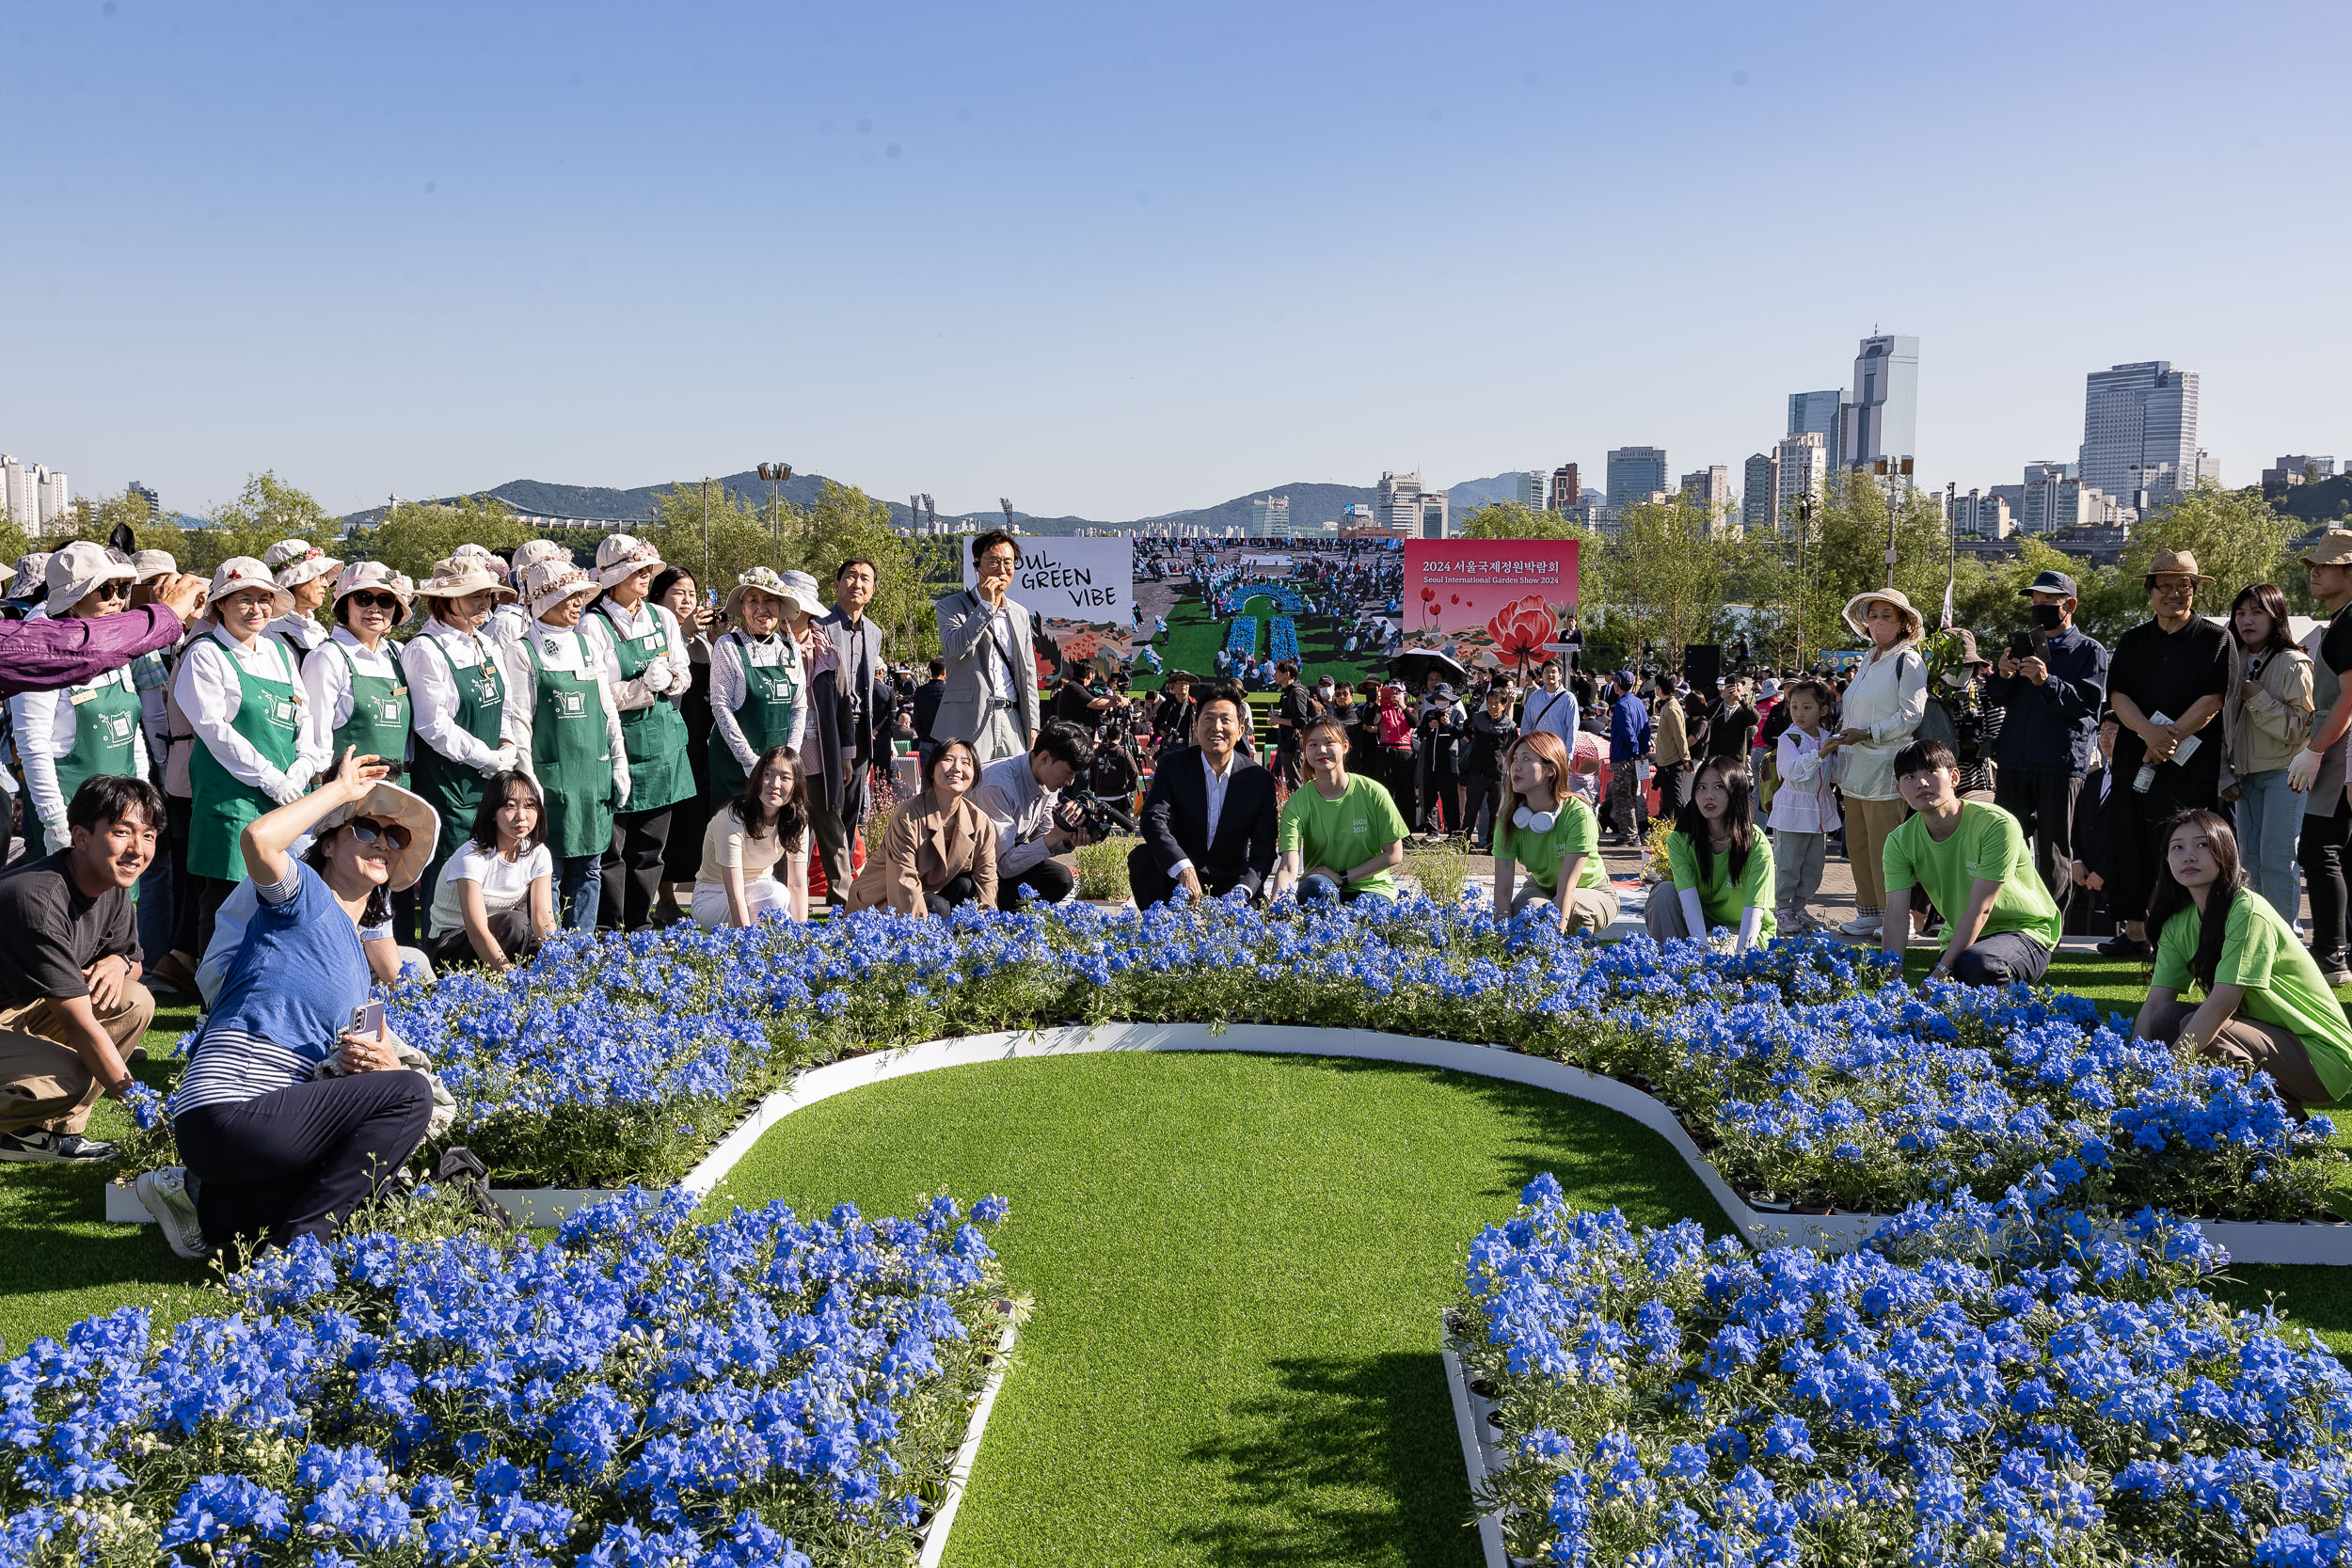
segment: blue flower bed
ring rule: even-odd
[[[1278,615],[1270,622],[1270,644],[1271,656],[1278,663],[1286,659],[1295,661],[1301,658],[1295,619],[1289,615]]]
[[[1668,1565],[2246,1563],[2304,1568],[2352,1560],[2352,1374],[2314,1338],[2293,1337],[2273,1314],[2232,1311],[2198,1287],[2221,1259],[2197,1229],[2151,1210],[2119,1219],[2053,1206],[2055,1182],[2040,1175],[1992,1208],[1967,1198],[1914,1209],[1859,1252],[1829,1259],[1801,1248],[1752,1255],[1735,1239],[1709,1241],[1695,1223],[1636,1231],[1617,1213],[1573,1212],[1548,1175],[1527,1187],[1516,1218],[1477,1237],[1449,1335],[1480,1390],[1499,1402],[1508,1458],[1478,1503],[1503,1507],[1511,1551],[1547,1563]]]
[[[2326,1117],[2296,1124],[2269,1085],[2128,1037],[2128,1027],[2073,996],[1936,985],[1925,994],[1895,984],[1883,958],[1820,938],[1783,942],[1735,958],[1699,943],[1570,940],[1540,919],[1498,923],[1485,907],[1408,901],[1391,911],[1218,903],[1104,913],[1087,905],[914,922],[873,911],[817,925],[555,938],[534,962],[501,975],[466,972],[392,993],[391,1023],[435,1060],[459,1104],[453,1139],[482,1153],[501,1184],[572,1187],[674,1180],[794,1069],[887,1046],[1007,1029],[1120,1020],[1352,1027],[1505,1046],[1629,1080],[1670,1104],[1728,1180],[1765,1200],[1883,1212],[1963,1190],[1992,1199],[2039,1165],[2084,1202],[2164,1203],[2212,1218],[2299,1218],[2324,1210],[2342,1160]],[[159,1131],[139,1162],[167,1161]]]
[[[62,1344],[44,1338],[0,1369],[0,1430],[20,1457],[0,1477],[0,1563],[554,1564],[806,1567],[912,1561],[917,1523],[936,1501],[1009,1307],[995,1298],[995,1258],[979,1227],[1003,1219],[1002,1199],[975,1204],[970,1222],[943,1196],[916,1220],[864,1221],[851,1207],[805,1223],[782,1205],[695,1226],[689,1196],[630,1191],[573,1215],[553,1243],[485,1237],[431,1197],[389,1213],[392,1228],[269,1255],[226,1281],[236,1309],[183,1323],[158,1339],[140,1307],[83,1321]]]
[[[1254,659],[1257,652],[1259,620],[1253,616],[1237,616],[1230,624],[1226,648],[1229,653],[1237,657]]]

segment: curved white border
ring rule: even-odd
[[[1752,1246],[1804,1245],[1833,1253],[1851,1249],[1892,1216],[1871,1213],[1820,1215],[1755,1210],[1720,1176],[1665,1103],[1627,1085],[1560,1062],[1502,1048],[1361,1030],[1240,1024],[1216,1029],[1201,1023],[1120,1023],[971,1036],[877,1051],[803,1071],[787,1088],[769,1095],[678,1183],[706,1196],[769,1129],[795,1110],[866,1085],[921,1072],[1004,1060],[1113,1051],[1215,1051],[1340,1056],[1432,1067],[1527,1085],[1588,1101],[1625,1115],[1658,1133],[1681,1156]],[[2352,1225],[2325,1222],[2206,1222],[2201,1228],[2238,1262],[2352,1266]],[[499,1188],[494,1195],[520,1222],[547,1226],[608,1195],[601,1190]],[[106,1189],[108,1220],[149,1221],[130,1189],[111,1182]]]

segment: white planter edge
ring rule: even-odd
[[[969,1036],[877,1051],[803,1071],[785,1088],[769,1094],[678,1184],[707,1197],[767,1131],[797,1109],[868,1085],[921,1072],[1001,1060],[1114,1051],[1232,1051],[1258,1053],[1330,1055],[1431,1067],[1528,1085],[1595,1103],[1629,1117],[1663,1137],[1706,1186],[1743,1238],[1757,1248],[1797,1244],[1829,1252],[1851,1250],[1893,1216],[1876,1213],[1809,1214],[1752,1209],[1705,1158],[1669,1106],[1640,1089],[1572,1066],[1504,1048],[1360,1030],[1272,1025],[1129,1022]],[[2207,1221],[2201,1228],[2238,1262],[2352,1266],[2352,1224]],[[520,1224],[552,1227],[576,1210],[611,1195],[601,1189],[494,1189],[494,1196]],[[138,1224],[150,1219],[127,1186],[108,1183],[106,1219]]]
[[[1490,1463],[1491,1434],[1485,1418],[1494,1406],[1472,1393],[1467,1370],[1453,1350],[1442,1345],[1444,1327],[1440,1317],[1440,1354],[1473,1499],[1478,1487],[1487,1480],[1492,1467]],[[1510,1568],[1501,1528],[1500,1510],[1479,1514],[1478,1531],[1485,1568]]]
[[[924,1530],[924,1545],[916,1560],[916,1568],[938,1568],[944,1559],[948,1538],[978,1454],[986,1425],[1009,1365],[1009,1357],[1017,1338],[1015,1323],[1008,1320],[999,1337],[994,1353],[994,1365],[975,1403],[964,1439],[951,1463],[946,1496]]]

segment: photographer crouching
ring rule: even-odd
[[[1092,763],[1094,745],[1086,732],[1059,719],[1045,721],[1028,753],[1001,759],[985,768],[970,798],[996,831],[997,903],[1000,910],[1018,910],[1024,886],[1036,897],[1055,904],[1070,898],[1076,889],[1073,871],[1052,858],[1096,840],[1100,823],[1089,822],[1087,802],[1061,795]]]

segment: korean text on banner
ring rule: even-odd
[[[1561,651],[1563,630],[1576,610],[1578,542],[1570,540],[1406,540],[1403,544],[1404,646],[1442,651],[1467,668],[1496,665],[1530,672]]]

